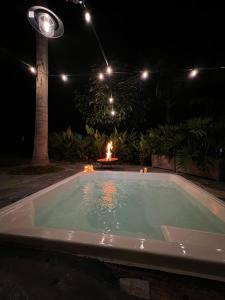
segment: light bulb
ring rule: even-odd
[[[116,113],[113,109],[111,112],[112,117],[113,115],[114,117]]]
[[[111,105],[114,101],[113,97],[110,97],[109,99],[109,103],[111,103]]]
[[[192,78],[196,77],[198,75],[199,71],[198,69],[194,69],[190,71],[189,77]]]
[[[68,81],[68,76],[64,74],[63,75],[62,73],[61,78],[64,82]]]
[[[104,80],[104,74],[103,73],[99,73],[98,77],[100,80]]]
[[[143,71],[141,75],[141,79],[146,80],[147,79],[149,75],[149,71],[145,70],[146,71]]]
[[[31,73],[36,74],[37,72],[35,67],[31,66],[30,65],[29,69]]]
[[[113,74],[112,73],[112,69],[109,65],[106,70],[106,73],[109,75]]]
[[[54,20],[49,14],[45,13],[40,13],[38,19],[39,29],[44,36],[49,37],[53,37],[55,32],[55,29],[56,25]]]
[[[91,23],[91,16],[89,12],[87,10],[85,13],[85,19],[87,23]]]

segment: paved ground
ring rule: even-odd
[[[93,260],[79,259],[73,256],[66,256],[61,254],[44,252],[25,249],[17,249],[0,247],[0,299],[3,300],[136,300],[140,299],[163,300],[225,300],[225,287],[223,283],[172,274],[161,272],[101,263]],[[121,279],[127,282],[127,285],[120,286]]]
[[[212,281],[171,274],[160,272],[101,263],[93,260],[83,259],[72,256],[66,256],[61,254],[49,252],[43,252],[35,250],[23,249],[0,246],[0,300],[6,300],[10,299],[19,300],[36,300],[45,299],[52,300],[71,299],[82,300],[97,299],[111,300],[136,299],[171,300],[186,300],[190,299],[197,300],[220,300],[225,299],[225,285],[221,283]],[[0,208],[16,201],[43,188],[74,174],[82,170],[84,165],[78,164],[61,163],[63,170],[57,173],[46,174],[42,175],[9,175],[8,171],[13,167],[7,166],[0,168]],[[224,200],[225,200],[225,183],[202,179],[190,176],[185,176],[212,193]],[[119,165],[112,168],[115,170],[140,171],[140,166],[126,165]],[[136,294],[140,297],[131,296]],[[149,170],[155,172],[160,170]]]
[[[44,188],[57,182],[78,172],[83,169],[83,165],[78,164],[61,163],[63,164],[55,164],[62,166],[63,170],[55,173],[51,173],[38,175],[12,175],[8,173],[16,167],[9,166],[11,167],[5,167],[0,169],[0,207],[5,206],[14,202]]]

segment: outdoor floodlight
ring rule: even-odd
[[[30,23],[35,29],[37,31],[47,38],[57,38],[62,36],[64,32],[64,27],[62,21],[50,10],[44,7],[38,6],[32,6],[28,11],[27,16]]]

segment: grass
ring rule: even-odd
[[[8,172],[8,174],[15,175],[37,175],[49,173],[53,173],[58,172],[63,170],[63,168],[58,166],[50,165],[48,166],[32,166],[20,167],[13,169]]]

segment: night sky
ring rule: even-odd
[[[204,1],[142,1],[90,0],[85,2],[91,12],[95,26],[109,60],[122,65],[127,64],[132,72],[147,68],[157,72],[161,65],[165,63],[174,68],[214,68],[225,65],[224,21],[225,11],[221,2],[214,1],[208,4]],[[0,37],[1,91],[1,141],[6,145],[1,147],[1,152],[7,151],[24,137],[26,142],[32,144],[32,137],[34,125],[35,89],[35,78],[17,58],[35,66],[35,32],[28,22],[26,17],[27,9],[36,3],[35,1],[14,0],[1,2]],[[49,74],[63,73],[74,74],[88,74],[82,77],[74,77],[64,84],[59,78],[51,77],[49,81],[49,128],[50,132],[66,129],[70,124],[78,133],[83,131],[83,124],[73,102],[73,94],[75,89],[88,80],[88,75],[93,65],[104,66],[104,61],[91,29],[84,21],[83,8],[65,0],[48,1],[48,7],[54,11],[64,23],[65,34],[62,38],[49,41]],[[225,69],[210,71],[202,71],[192,88],[197,90],[196,83],[207,91],[207,95],[225,100],[223,89],[225,77]],[[120,66],[114,66],[118,71]]]

